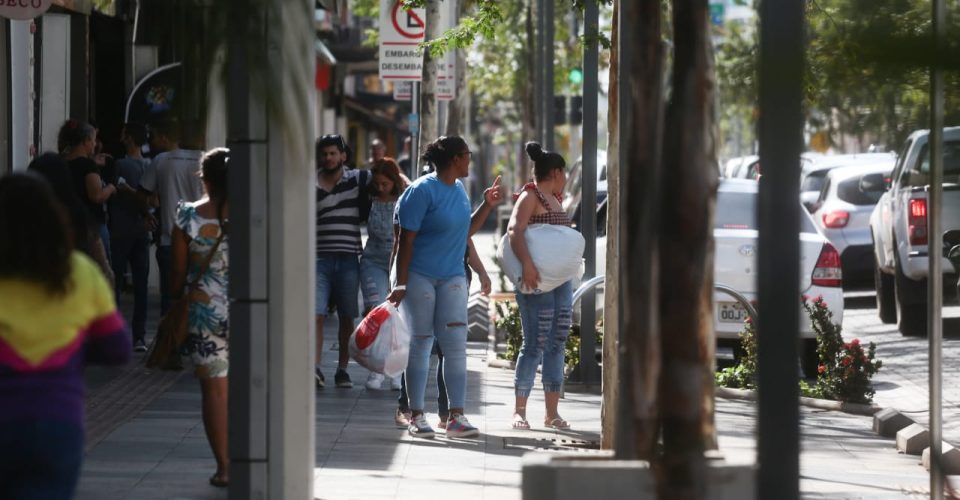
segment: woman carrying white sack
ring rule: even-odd
[[[508,228],[510,247],[522,265],[521,282],[516,295],[521,317],[523,341],[515,372],[515,408],[512,425],[513,429],[530,429],[526,416],[526,405],[534,384],[537,368],[542,359],[542,378],[546,410],[543,423],[548,428],[569,429],[570,425],[559,415],[558,406],[563,378],[565,344],[572,323],[572,285],[570,280],[575,277],[575,272],[562,284],[549,290],[543,289],[535,259],[543,262],[545,255],[532,256],[527,242],[530,237],[536,238],[538,231],[530,226],[542,224],[569,227],[572,222],[561,206],[560,195],[566,182],[565,161],[559,154],[542,150],[542,146],[534,142],[528,142],[525,150],[534,164],[535,181],[525,185],[517,197]],[[570,228],[569,245],[554,245],[555,258],[564,260],[581,259],[583,250],[582,237]],[[580,255],[565,255],[572,252]]]

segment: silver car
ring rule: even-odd
[[[835,168],[829,171],[824,178],[819,198],[810,207],[813,211],[813,218],[821,231],[841,254],[842,271],[845,286],[853,283],[864,284],[872,283],[874,264],[873,250],[869,224],[869,219],[883,191],[864,189],[865,184],[883,183],[889,178],[894,166],[894,158],[890,155],[872,163]]]
[[[810,212],[814,212],[814,205],[822,190],[824,181],[828,172],[836,168],[857,165],[877,164],[889,161],[892,167],[895,157],[892,153],[866,153],[864,154],[855,154],[822,156],[803,163],[801,173],[800,199],[803,204]]]

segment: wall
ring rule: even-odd
[[[9,151],[10,129],[10,112],[9,108],[10,100],[9,90],[10,76],[8,28],[9,22],[6,20],[0,20],[0,176],[12,170],[11,169]]]
[[[66,120],[70,118],[70,83],[69,79],[71,63],[70,58],[71,51],[70,42],[70,15],[60,14],[47,14],[42,17],[42,38],[40,63],[41,67],[41,81],[39,85],[41,100],[40,125],[40,143],[37,152],[58,151],[57,140],[59,129]]]
[[[10,91],[11,95],[9,119],[10,133],[10,153],[12,170],[22,170],[26,168],[30,159],[29,155],[33,132],[33,112],[34,100],[30,91],[33,85],[33,68],[30,62],[33,55],[33,37],[30,32],[30,21],[9,21],[10,63]]]

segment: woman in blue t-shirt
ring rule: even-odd
[[[435,172],[421,177],[402,194],[398,202],[399,236],[396,285],[388,298],[392,302],[402,305],[410,323],[411,341],[408,366],[405,374],[412,416],[407,431],[414,437],[432,438],[435,434],[423,414],[425,393],[431,349],[435,338],[445,356],[443,372],[450,408],[445,435],[452,437],[469,437],[478,435],[479,431],[465,418],[467,313],[468,288],[462,259],[467,249],[467,238],[479,229],[493,207],[503,200],[499,177],[484,193],[484,201],[471,217],[471,205],[460,178],[468,176],[471,152],[461,136],[440,138],[427,146],[423,159],[435,166]],[[408,291],[412,299],[403,301]]]

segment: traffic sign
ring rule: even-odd
[[[424,39],[426,13],[424,9],[404,9],[401,0],[380,0],[380,13],[379,74],[381,79],[407,81],[421,81],[423,55],[418,50],[418,46]]]
[[[395,81],[393,87],[393,96],[395,101],[410,101],[412,98],[413,82],[400,80],[402,81]]]

